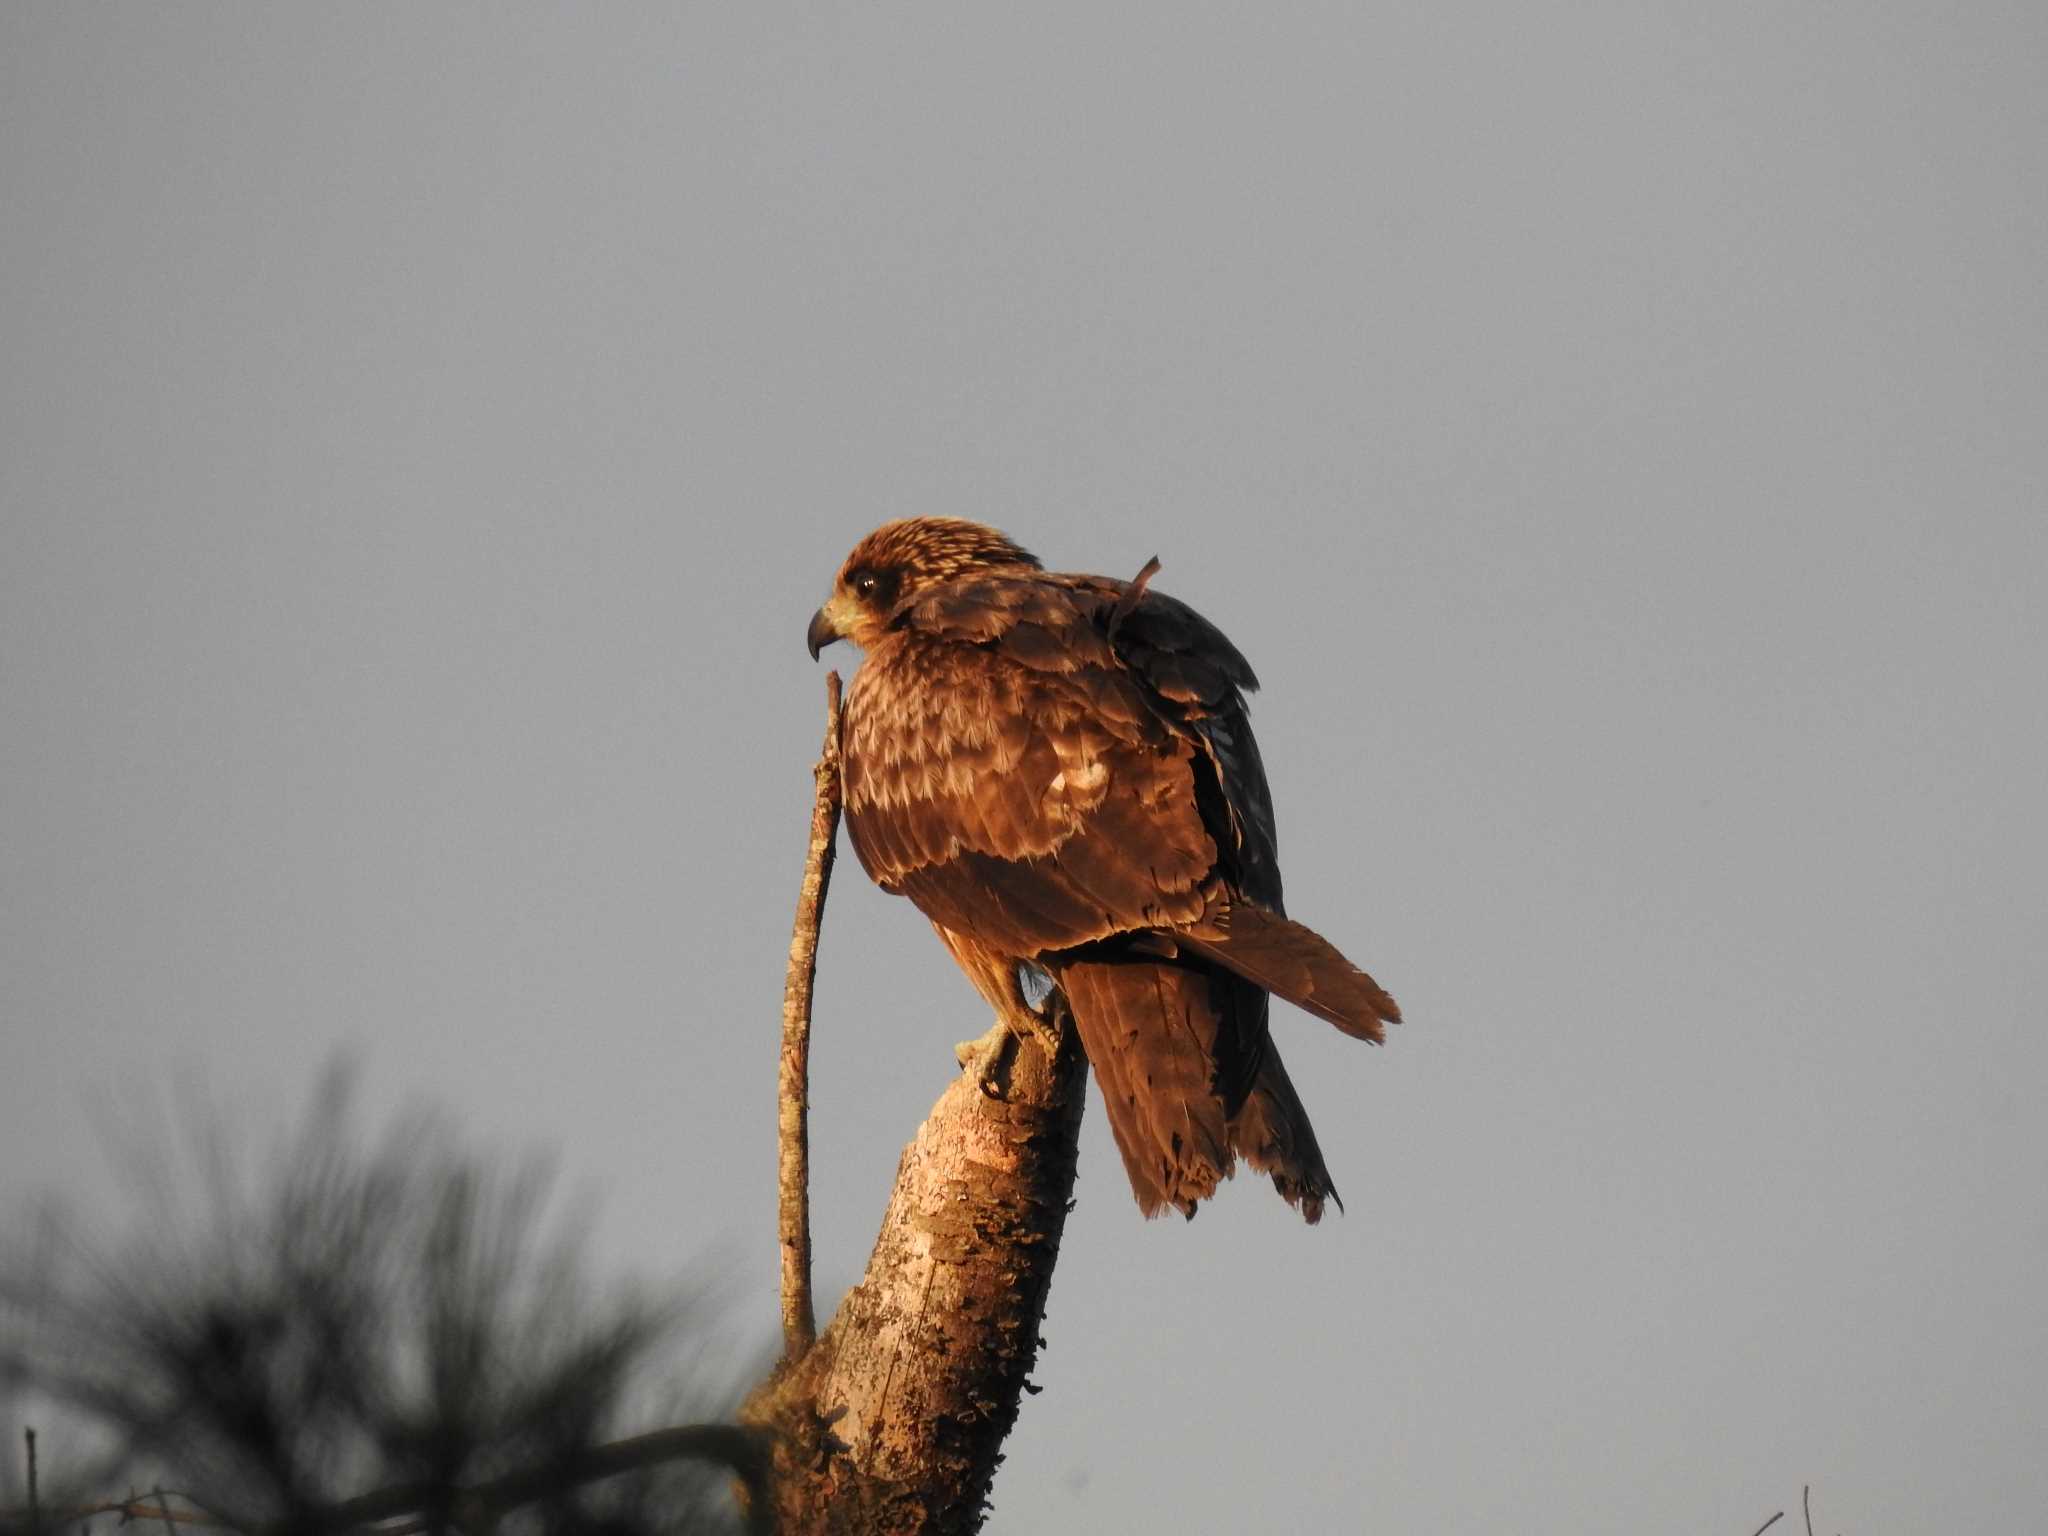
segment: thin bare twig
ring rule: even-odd
[[[36,1431],[32,1428],[24,1428],[26,1450],[27,1474],[27,1487],[29,1503],[29,1530],[32,1536],[39,1536],[41,1525],[38,1488],[37,1441]]]
[[[1780,1510],[1763,1523],[1752,1536],[1760,1536],[1779,1520],[1783,1518],[1784,1512]]]
[[[1802,1500],[1806,1524],[1807,1536],[1813,1536],[1810,1501],[1810,1485],[1804,1485],[1802,1491]]]
[[[841,681],[836,671],[827,674],[827,719],[822,750],[814,769],[816,785],[808,854],[791,942],[783,1005],[783,1031],[779,1065],[778,1166],[781,1303],[786,1362],[800,1360],[816,1340],[816,1326],[811,1287],[811,1242],[808,1203],[808,1062],[812,1001],[819,930],[833,862],[841,804]]]

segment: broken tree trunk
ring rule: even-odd
[[[965,1533],[980,1530],[988,1489],[1036,1356],[1041,1321],[1074,1181],[1076,1143],[1084,1099],[1085,1061],[1068,1030],[1068,1043],[1051,1064],[1033,1042],[1020,1044],[1002,1099],[990,1098],[969,1072],[952,1081],[902,1157],[893,1194],[865,1274],[810,1350],[784,1365],[748,1399],[741,1419],[775,1433],[774,1469],[769,1481],[778,1530],[786,1536],[868,1533]]]

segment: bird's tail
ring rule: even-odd
[[[1341,1211],[1343,1203],[1326,1168],[1312,1125],[1276,1050],[1269,1040],[1252,1088],[1230,1126],[1231,1145],[1250,1167],[1269,1175],[1277,1191],[1313,1225],[1321,1219],[1326,1200],[1335,1200]]]
[[[1148,1218],[1171,1206],[1192,1218],[1197,1203],[1211,1195],[1232,1165],[1227,1119],[1213,1079],[1220,1021],[1209,972],[1171,961],[1118,957],[1064,962],[1056,972],[1099,1088],[1109,1123],[1137,1202]]]
[[[1380,1044],[1387,1024],[1400,1022],[1400,1009],[1390,995],[1325,939],[1307,927],[1249,902],[1235,902],[1212,910],[1198,926],[1173,932],[1178,945],[1210,959],[1267,991],[1331,1023],[1348,1035]]]
[[[1148,1218],[1171,1206],[1189,1217],[1233,1170],[1239,1157],[1271,1177],[1277,1190],[1313,1224],[1335,1191],[1304,1109],[1266,1032],[1267,997],[1261,987],[1191,954],[1163,958],[1147,952],[1127,951],[1065,958],[1056,970],[1090,1063],[1136,1200]]]

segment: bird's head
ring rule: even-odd
[[[814,660],[823,647],[843,637],[870,651],[902,607],[935,586],[970,574],[1007,569],[1038,570],[1038,560],[997,530],[959,518],[919,518],[886,523],[866,536],[852,550],[837,576],[832,593],[810,622],[806,642]]]

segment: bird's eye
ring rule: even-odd
[[[857,593],[863,597],[873,597],[879,589],[880,583],[879,578],[874,572],[862,572],[854,579],[854,586]]]

